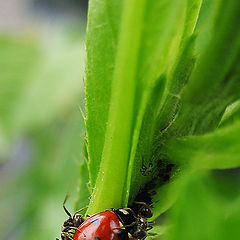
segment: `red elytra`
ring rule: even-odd
[[[105,211],[96,214],[90,217],[81,224],[76,231],[73,237],[74,240],[118,240],[118,230],[122,228],[121,227],[120,222],[116,214],[112,211]],[[127,239],[132,240],[134,240],[134,238],[128,238],[127,236]]]

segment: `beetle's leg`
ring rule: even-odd
[[[88,207],[89,206],[86,206],[80,209],[74,213],[74,217],[77,213],[79,213]]]
[[[123,229],[127,227],[131,227],[135,225],[136,224],[138,223],[136,222],[134,222],[128,225],[124,225],[120,227],[113,228],[113,230],[118,229]]]
[[[147,231],[151,230],[153,227],[154,226],[148,226],[146,230]]]

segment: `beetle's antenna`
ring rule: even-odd
[[[69,196],[68,194],[67,194],[64,200],[63,205],[64,210],[69,217],[72,218],[72,216],[68,210],[66,209],[65,204]]]

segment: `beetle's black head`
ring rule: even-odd
[[[82,215],[80,214],[74,214],[73,219],[73,226],[75,227],[79,227],[84,221],[84,219]]]

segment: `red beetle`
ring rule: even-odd
[[[112,211],[105,211],[96,214],[90,217],[81,224],[76,231],[73,237],[74,240],[117,240],[133,239],[135,238],[130,238],[128,237],[128,233],[123,228],[123,226],[120,221],[116,214]]]
[[[153,216],[152,210],[149,206],[144,203],[138,202],[136,204],[141,206],[136,214],[131,208],[126,208],[112,209],[112,211],[104,211],[96,214],[81,222],[78,227],[73,224],[74,220],[74,216],[79,218],[79,211],[67,220],[67,226],[63,226],[61,236],[62,240],[135,240],[139,239],[141,240],[145,239],[147,235],[147,231],[152,228],[147,220],[147,219]],[[76,230],[74,234],[71,232],[72,228]]]

